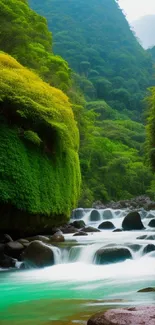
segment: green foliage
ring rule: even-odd
[[[36,145],[40,146],[40,145],[42,141],[36,132],[29,130],[28,131],[24,131],[24,138]]]
[[[122,115],[108,106],[105,102],[99,101],[97,102],[91,102],[86,104],[87,109],[83,106],[74,105],[73,108],[75,117],[78,122],[80,133],[81,146],[80,151],[80,160],[83,179],[82,194],[79,204],[82,206],[90,207],[94,200],[100,200],[105,202],[111,200],[117,200],[130,198],[139,194],[143,194],[148,190],[152,176],[150,169],[144,164],[143,155],[144,150],[143,145],[145,138],[145,129],[142,124],[132,121],[122,114]]]
[[[151,163],[153,169],[155,172],[155,87],[151,87],[153,88],[150,88],[150,95],[147,99],[148,105],[148,110],[147,127],[147,140],[146,144],[148,156],[148,159]]]
[[[28,7],[27,1],[15,0],[0,0],[0,8],[1,6],[0,15],[0,50],[1,50],[10,54],[15,58],[22,64],[32,69],[37,71],[42,77],[52,85],[61,89],[66,92],[70,85],[70,70],[66,61],[65,61],[59,56],[54,56],[52,52],[52,35],[48,30],[46,20],[42,17],[37,14],[32,10]]]
[[[1,72],[0,77],[0,155],[2,159],[0,161],[0,201],[11,204],[19,209],[35,214],[41,214],[50,216],[63,215],[67,218],[72,208],[76,206],[79,195],[80,187],[80,173],[78,155],[78,151],[79,137],[71,106],[66,95],[59,90],[50,86],[42,81],[38,76],[18,63],[15,59],[3,53],[0,53],[0,68]]]
[[[98,1],[90,0],[84,0],[72,1],[68,0],[62,1],[59,7],[57,0],[29,0],[30,5],[39,13],[43,15],[47,18],[49,27],[53,34],[53,46],[55,53],[62,55],[69,63],[72,68],[80,75],[81,79],[78,83],[86,96],[86,99],[93,100],[95,99],[106,100],[111,107],[121,111],[127,109],[134,112],[133,116],[137,121],[143,108],[142,100],[146,92],[146,88],[153,84],[153,66],[150,54],[141,47],[131,30],[128,23],[119,6],[118,1],[112,0],[102,0]]]

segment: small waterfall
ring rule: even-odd
[[[52,250],[54,254],[54,263],[56,264],[60,264],[62,261],[62,255],[61,251],[58,247],[54,247],[53,245]]]

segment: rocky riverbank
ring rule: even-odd
[[[112,309],[107,311],[103,313],[102,312],[95,315],[91,317],[88,321],[87,325],[130,325],[154,325],[155,323],[155,306],[144,306],[142,307],[136,307],[117,309]]]
[[[155,227],[155,211],[149,212],[143,209],[129,211],[128,209],[124,210],[118,210],[106,209],[100,210],[94,209],[90,209],[90,211],[82,209],[77,209],[73,211],[73,217],[70,223],[64,225],[58,228],[51,228],[51,232],[45,235],[47,236],[40,235],[23,238],[13,238],[7,234],[0,235],[0,268],[6,269],[10,268],[14,269],[35,268],[40,268],[57,264],[57,257],[60,253],[59,247],[62,248],[65,241],[65,236],[70,234],[75,247],[80,237],[87,236],[90,241],[93,234],[98,234],[104,238],[104,231],[110,231],[110,233],[114,233],[113,238],[117,232],[136,231],[144,231],[142,235],[137,237],[138,242],[143,240],[147,241],[142,253],[147,254],[155,251],[155,247],[154,243],[155,237],[154,231]],[[114,245],[114,244],[109,247],[105,246],[95,250],[94,259],[96,265],[101,264],[103,265],[111,263],[121,262],[127,259],[132,259],[131,249],[135,249],[135,245]],[[118,229],[115,225],[115,221],[114,214],[120,221],[120,226]],[[140,249],[140,244],[137,244],[136,249]]]
[[[99,201],[94,202],[92,207],[96,209],[104,209],[108,208],[115,209],[122,209],[126,208],[130,209],[130,210],[143,208],[147,211],[155,209],[155,201],[151,200],[150,197],[143,195],[141,196],[139,196],[130,200],[121,200],[117,202],[112,201],[108,203],[105,204]]]

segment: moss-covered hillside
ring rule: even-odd
[[[0,200],[2,209],[1,214],[1,228],[7,228],[7,224],[11,217],[7,210],[6,206],[12,206],[33,216],[28,222],[29,227],[37,219],[36,227],[48,224],[55,224],[67,220],[71,209],[76,205],[79,194],[80,186],[80,173],[78,155],[79,134],[70,104],[67,97],[59,90],[45,83],[35,74],[21,65],[14,59],[10,56],[1,52],[0,55],[0,155]],[[23,227],[28,220],[22,219],[22,211],[21,218],[18,218],[18,226],[15,218],[12,222],[14,228]],[[44,216],[42,220],[40,216]],[[56,221],[56,216],[59,216]]]

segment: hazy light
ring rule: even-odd
[[[122,8],[127,17],[127,18],[130,22],[138,19],[143,16],[153,14],[155,14],[155,0],[119,0],[120,7]]]

